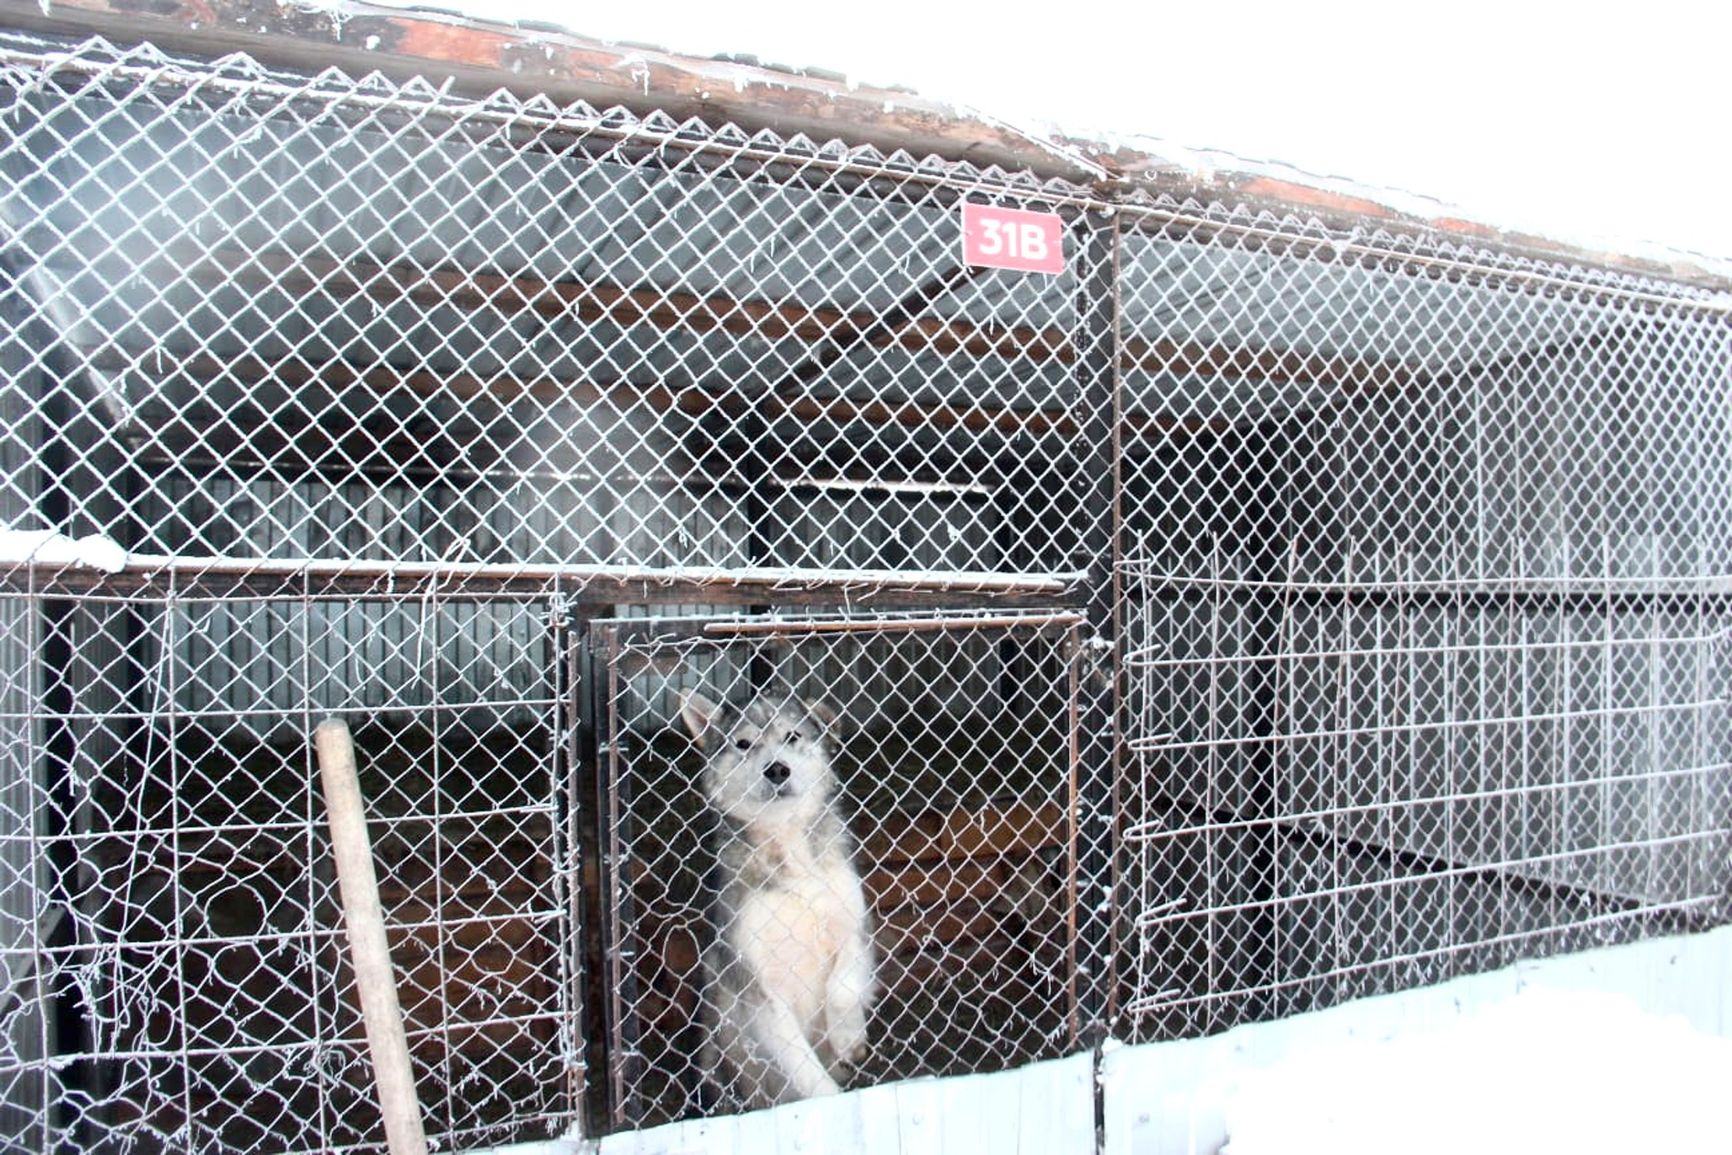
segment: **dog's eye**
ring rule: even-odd
[[[733,745],[735,749],[743,752],[751,749],[752,743],[749,739],[742,737],[736,737],[733,741]]]

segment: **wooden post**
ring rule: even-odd
[[[343,721],[329,717],[315,729],[314,741],[322,776],[333,849],[354,968],[390,1155],[426,1155],[427,1147],[389,951],[350,732]]]

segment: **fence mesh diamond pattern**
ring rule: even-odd
[[[328,713],[355,730],[386,916],[426,1127],[441,1149],[650,1124],[731,1105],[700,1086],[710,953],[742,930],[717,921],[719,819],[681,694],[737,709],[769,696],[819,719],[875,958],[866,1048],[843,1083],[991,1070],[1120,1038],[1180,1038],[1567,949],[1706,927],[1732,918],[1732,772],[1725,709],[1732,578],[1732,324],[1713,290],[1416,231],[1384,231],[716,125],[390,80],[0,33],[0,1145],[37,1151],[383,1150],[308,733]],[[1056,215],[1066,271],[1029,275],[963,263],[963,202]]]
[[[710,924],[704,849],[721,817],[702,787],[705,750],[694,747],[679,716],[680,696],[695,691],[714,701],[793,701],[825,718],[824,739],[854,843],[878,965],[868,1030],[873,1045],[854,1082],[986,1070],[1072,1050],[1078,1043],[1077,978],[1070,916],[1075,894],[1075,656],[1079,615],[1053,617],[812,619],[765,623],[650,619],[603,628],[610,666],[602,709],[611,714],[603,796],[615,802],[605,821],[604,859],[614,866],[606,931],[609,966],[622,978],[610,991],[617,1121],[641,1124],[679,1115],[700,1087],[699,1050],[686,1044],[704,1019],[701,954],[739,937],[741,926]],[[760,746],[781,747],[779,734],[755,735]]]

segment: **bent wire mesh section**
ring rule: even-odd
[[[145,590],[131,596],[0,596],[1,648],[41,663],[9,666],[3,709],[10,767],[0,852],[7,1041],[0,1055],[5,1147],[17,1149],[383,1151],[383,1141],[308,729],[329,713],[353,727],[388,933],[427,1134],[444,1148],[562,1133],[575,1119],[578,1070],[563,807],[554,791],[559,709],[546,601],[285,592],[268,596],[232,591]]]
[[[816,974],[803,956],[808,908],[777,898],[799,884],[728,856],[724,836],[773,838],[769,816],[759,826],[723,818],[723,780],[757,774],[781,750],[785,719],[749,728],[750,750],[731,750],[737,711],[757,701],[794,703],[793,718],[835,716],[825,740],[864,898],[877,967],[864,1057],[834,1073],[845,1088],[912,1076],[994,1070],[1075,1050],[1079,1034],[1074,935],[1075,643],[1078,618],[1070,614],[1005,621],[975,617],[656,622],[596,628],[609,670],[599,679],[608,721],[602,842],[615,868],[607,893],[606,972],[611,978],[611,1112],[615,1124],[644,1125],[691,1113],[763,1104],[776,1097],[775,1074],[724,1066],[704,1094],[702,1050],[723,1018],[704,1008],[723,960],[741,955],[786,990],[776,968]],[[681,695],[693,692],[732,708],[700,749],[680,716]],[[751,921],[730,888],[736,878],[778,903],[775,918]]]
[[[1141,1037],[1185,1036],[1596,943],[1712,925],[1732,915],[1732,753],[1727,744],[1725,639],[1732,607],[1732,460],[1726,456],[1732,329],[1690,293],[1636,280],[1568,283],[1537,263],[1501,277],[1403,260],[1391,249],[1372,262],[1302,237],[1168,227],[1133,230],[1125,238],[1126,408],[1181,416],[1166,444],[1127,448],[1124,464],[1125,778],[1120,799],[1127,895],[1120,991],[1130,1030]],[[1230,367],[1199,362],[1181,343],[1230,332],[1245,351]]]
[[[1081,569],[1075,521],[1083,405],[1071,383],[1074,275],[1029,277],[960,265],[961,196],[1066,212],[1077,190],[864,150],[507,97],[466,100],[419,85],[271,73],[238,57],[213,65],[91,43],[65,52],[0,42],[0,98],[10,129],[0,151],[0,213],[7,271],[0,317],[16,372],[5,383],[6,439],[62,462],[52,477],[67,534],[105,533],[143,556],[1051,573]]]

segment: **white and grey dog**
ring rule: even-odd
[[[740,709],[691,692],[681,698],[681,716],[704,755],[702,788],[720,826],[714,938],[704,951],[702,1078],[737,1107],[765,1106],[839,1092],[838,1079],[866,1053],[866,1015],[876,992],[873,949],[864,896],[846,823],[837,808],[829,742],[834,716],[819,706],[790,697],[760,696]]]

